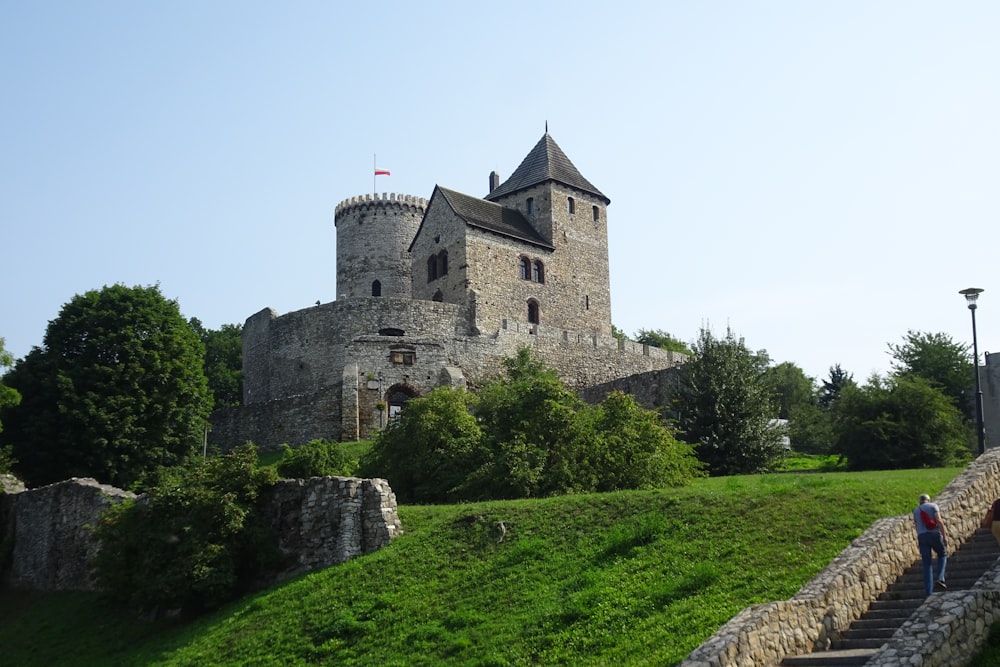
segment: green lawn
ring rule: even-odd
[[[0,595],[0,663],[14,665],[477,665],[674,665],[747,605],[789,598],[877,518],[908,512],[920,492],[935,494],[959,472],[959,468],[856,473],[811,472],[705,479],[685,488],[442,506],[403,506],[399,510],[405,534],[380,552],[289,581],[186,625],[174,622],[141,623],[92,594]]]

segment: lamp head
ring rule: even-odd
[[[985,290],[978,288],[967,288],[958,292],[966,298],[970,310],[976,310],[976,304],[979,294]]]

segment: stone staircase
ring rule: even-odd
[[[781,663],[782,667],[847,667],[864,665],[892,636],[925,600],[921,563],[919,557],[893,584],[872,603],[867,611],[836,639],[832,641],[828,650],[819,650],[809,654],[787,657]],[[988,570],[993,566],[1000,554],[1000,548],[988,529],[977,529],[970,539],[961,545],[948,559],[946,578],[949,591],[968,589]]]

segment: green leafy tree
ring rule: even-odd
[[[21,400],[21,396],[19,392],[3,383],[3,375],[0,373],[0,409],[17,406]],[[0,446],[0,474],[9,472],[16,461],[13,457],[11,445]],[[0,370],[10,368],[14,363],[14,358],[5,348],[5,339],[0,336]],[[2,422],[0,422],[0,431],[2,431]]]
[[[475,414],[483,429],[484,464],[472,477],[471,486],[490,498],[515,498],[545,495],[577,489],[574,465],[581,425],[576,417],[583,404],[582,400],[566,388],[553,370],[545,367],[523,347],[514,358],[504,359],[505,375],[484,384],[480,392]]]
[[[207,458],[195,457],[178,466],[156,469],[146,482],[147,492],[141,500],[124,502],[109,508],[94,528],[100,548],[93,565],[98,579],[111,596],[145,611],[181,609],[188,616],[214,608],[248,590],[260,574],[279,564],[280,558],[273,536],[256,509],[259,496],[274,484],[276,476],[272,469],[258,467],[256,448],[250,443],[221,456]]]
[[[796,407],[814,403],[816,393],[814,380],[806,375],[804,371],[792,362],[784,362],[768,368],[764,371],[763,378],[775,397],[777,405],[777,417],[783,419],[789,419],[792,412]]]
[[[763,377],[769,361],[765,352],[750,352],[742,338],[738,338],[728,329],[725,338],[715,338],[707,328],[703,328],[694,347],[692,358],[682,367],[674,403],[681,437],[694,446],[699,459],[707,464],[710,474],[719,475],[755,473],[773,469],[784,456],[780,430],[771,423],[777,412],[772,391]]]
[[[636,342],[667,350],[690,355],[692,352],[688,345],[677,339],[667,332],[662,330],[650,330],[640,329],[637,333],[635,338]]]
[[[704,474],[691,446],[678,440],[655,411],[643,409],[631,395],[616,391],[608,395],[600,404],[587,407],[584,412],[590,420],[589,432],[593,434],[583,442],[587,445],[579,457],[578,472],[592,475],[591,483],[579,483],[582,488],[598,492],[683,485]]]
[[[282,445],[284,452],[282,458],[278,463],[276,467],[278,474],[287,479],[302,479],[317,476],[347,476],[351,474],[352,460],[341,443],[317,439],[293,449],[288,444]]]
[[[599,405],[589,407],[563,385],[556,375],[523,349],[514,358],[505,360],[505,374],[486,382],[477,396],[444,386],[409,402],[400,419],[381,432],[362,462],[362,475],[387,478],[398,498],[405,502],[450,502],[496,498],[535,497],[570,492],[605,491],[684,484],[700,474],[701,466],[688,444],[677,441],[655,412],[642,409],[631,396],[613,392]]]
[[[958,465],[971,457],[971,433],[966,422],[949,397],[924,378],[914,375],[902,375],[883,379],[875,375],[863,387],[846,385],[835,405],[835,452],[845,458],[851,470],[880,469],[901,469]]]
[[[192,318],[190,322],[192,327],[201,339],[205,347],[205,357],[204,368],[210,394],[213,399],[214,407],[241,406],[243,389],[242,364],[242,325],[232,324],[223,324],[219,330],[205,329],[197,318]]]
[[[165,299],[157,286],[131,288],[117,285],[75,296],[47,326],[43,347],[33,349],[4,379],[22,394],[22,404],[4,411],[4,441],[13,445],[18,471],[30,485],[51,483],[71,477],[94,477],[100,481],[127,488],[157,466],[179,464],[201,444],[210,406],[203,366],[204,346],[180,313],[177,302]]]
[[[829,375],[828,379],[824,380],[820,389],[818,400],[819,407],[825,410],[829,410],[837,399],[844,388],[848,386],[856,386],[852,375],[845,371],[839,364],[836,364],[829,369]]]
[[[401,416],[376,436],[369,451],[361,458],[361,475],[386,478],[400,502],[454,502],[463,498],[463,486],[470,471],[476,468],[479,442],[482,437],[482,429],[470,410],[476,399],[474,395],[461,388],[437,387],[427,395],[409,400]]]
[[[892,366],[896,376],[915,376],[924,378],[950,398],[953,404],[971,418],[973,407],[970,400],[970,389],[974,382],[973,368],[969,346],[954,342],[949,335],[942,333],[931,333],[909,330],[902,344],[887,344],[893,359]]]

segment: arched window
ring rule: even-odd
[[[437,274],[439,276],[443,276],[447,275],[448,271],[448,254],[446,250],[442,250],[438,253],[437,260],[438,267]]]
[[[428,283],[434,280],[438,277],[437,270],[437,256],[431,256],[427,261],[427,265]]]
[[[441,290],[442,289],[437,289],[433,295],[432,300],[436,302],[443,302],[443,294]]]
[[[540,311],[538,302],[532,299],[528,301],[527,305],[528,307],[528,319],[529,323],[535,324],[539,324],[540,320]]]
[[[575,214],[575,201],[573,197],[568,197],[568,204],[567,209],[569,214]]]
[[[520,277],[524,280],[531,280],[531,269],[530,260],[526,257],[520,257],[519,260]]]
[[[381,297],[381,284],[379,280],[375,280],[372,284],[372,297]]]
[[[544,283],[544,266],[540,260],[536,260],[533,264],[533,269],[532,280],[537,283]]]

